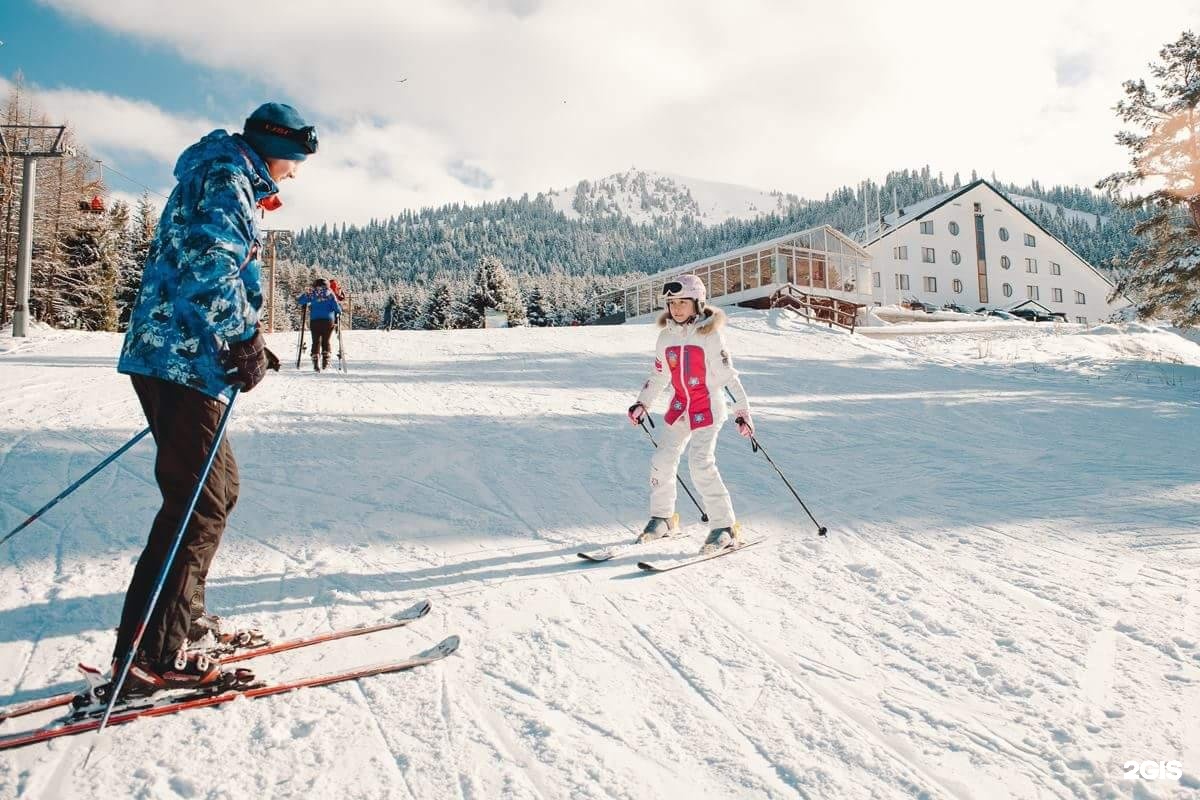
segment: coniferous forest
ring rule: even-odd
[[[329,224],[298,231],[275,247],[275,329],[292,329],[300,322],[293,299],[317,276],[336,278],[351,293],[354,328],[435,329],[481,326],[487,309],[503,310],[512,323],[542,326],[586,323],[595,317],[594,297],[642,276],[755,242],[827,223],[851,235],[869,217],[910,204],[965,184],[958,173],[948,179],[927,167],[894,171],[881,180],[841,188],[816,201],[775,193],[772,213],[705,226],[697,219],[688,187],[653,174],[634,171],[595,182],[584,181],[572,189],[571,215],[557,210],[549,195],[405,211],[361,225]],[[30,313],[43,324],[92,330],[123,330],[139,284],[141,268],[157,223],[158,205],[145,193],[133,208],[121,202],[88,202],[107,195],[103,172],[81,141],[72,141],[74,155],[45,162],[38,174]],[[1001,191],[1045,201],[1026,210],[1035,220],[1093,264],[1119,278],[1122,263],[1140,242],[1131,231],[1149,214],[1121,207],[1103,194],[1079,187],[1008,184],[992,176],[988,179]],[[0,325],[12,320],[22,175],[20,158],[0,159]],[[34,96],[17,81],[3,108],[5,124],[44,124]],[[639,221],[634,221],[617,199],[637,197]]]

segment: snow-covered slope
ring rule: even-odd
[[[1031,325],[987,332],[871,339],[805,327],[783,312],[733,314],[728,338],[753,401],[761,441],[831,533],[823,542],[766,461],[727,430],[717,455],[743,525],[767,545],[663,576],[640,576],[634,562],[695,549],[703,531],[685,496],[678,505],[690,535],[596,566],[576,559],[579,548],[630,539],[645,520],[649,443],[623,416],[650,363],[654,327],[349,333],[350,375],[284,371],[241,400],[231,425],[243,492],[209,582],[211,610],[283,635],[379,619],[430,596],[435,612],[416,626],[321,650],[262,659],[260,674],[321,670],[413,651],[454,632],[464,637],[460,654],[424,670],[139,723],[107,732],[87,771],[80,768],[89,742],[73,739],[0,754],[0,798],[167,797],[256,798],[613,798],[744,797],[872,798],[1195,797],[1200,787],[1200,552],[1198,545],[1200,347],[1171,334],[1135,327],[1063,334]],[[74,662],[106,660],[125,585],[157,504],[150,443],[141,444],[0,551],[0,706],[72,687]],[[118,336],[41,331],[29,340],[0,339],[0,535],[144,425],[128,380],[113,372]],[[1183,780],[1127,778],[1128,760],[1182,761]],[[275,334],[272,347],[294,355],[295,334]]]
[[[674,225],[689,217],[705,225],[715,225],[733,219],[752,219],[764,214],[786,211],[790,205],[799,202],[797,197],[742,186],[662,173],[632,169],[595,181],[582,181],[575,186],[551,192],[547,195],[554,207],[572,219],[594,219],[621,214],[639,223],[663,221]]]

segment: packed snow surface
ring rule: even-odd
[[[752,400],[760,440],[830,534],[824,541],[766,460],[728,427],[717,455],[746,533],[770,538],[757,548],[661,576],[641,575],[634,564],[695,551],[705,532],[685,494],[678,505],[689,537],[652,544],[603,564],[584,564],[575,552],[632,539],[646,519],[649,442],[623,415],[650,367],[656,328],[646,325],[563,329],[347,333],[350,373],[296,371],[296,333],[269,337],[285,368],[238,401],[230,431],[241,469],[241,497],[209,579],[210,610],[282,638],[385,618],[428,596],[435,611],[409,628],[251,662],[261,676],[285,677],[411,654],[454,632],[464,639],[459,654],[428,668],[112,728],[82,769],[91,739],[76,738],[0,753],[0,798],[992,798],[1195,797],[1200,790],[1200,345],[1147,325],[1088,329],[1018,324],[971,330],[889,327],[886,339],[808,327],[784,311],[733,313],[727,336]],[[74,688],[76,662],[107,663],[125,585],[158,503],[148,438],[0,550],[0,706]],[[37,330],[29,339],[0,338],[0,536],[145,426],[129,381],[114,371],[120,336]],[[1128,761],[1180,762],[1182,779],[1131,777]],[[0,723],[0,735],[47,720],[45,716]]]

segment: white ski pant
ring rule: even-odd
[[[678,483],[676,475],[683,450],[690,444],[688,463],[693,489],[708,515],[712,529],[732,526],[735,520],[729,494],[716,467],[715,452],[720,425],[714,424],[692,431],[689,426],[686,413],[675,424],[667,426],[652,457],[650,481],[651,491],[651,516],[669,518],[675,510]]]

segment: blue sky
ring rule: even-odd
[[[202,112],[224,105],[243,107],[263,94],[262,85],[237,71],[208,68],[182,59],[171,46],[131,35],[109,31],[86,20],[55,11],[31,0],[6,0],[0,7],[0,38],[5,44],[0,50],[0,69],[9,78],[20,68],[28,79],[45,88],[71,87],[142,98],[172,112]]]
[[[318,0],[212,0],[191,4],[143,0],[4,0],[0,6],[0,90],[20,71],[48,116],[68,121],[91,154],[160,192],[170,191],[170,169],[180,150],[216,126],[235,129],[255,106],[268,99],[290,102],[321,130],[322,150],[284,191],[285,207],[272,223],[285,226],[386,217],[407,208],[536,193],[635,167],[813,197],[897,169],[930,164],[935,171],[992,174],[1006,180],[1089,185],[1126,165],[1126,153],[1112,141],[1120,126],[1112,113],[1124,80],[1143,77],[1161,45],[1200,25],[1200,7],[1192,0],[1160,0],[1137,8],[1116,0],[1010,0],[1001,7],[942,0],[887,4],[866,0],[821,4],[762,0],[614,0],[596,5],[563,0],[340,0],[335,6]],[[113,194],[134,196],[140,188],[109,172]]]
[[[84,90],[147,101],[171,114],[210,115],[222,108],[250,109],[267,93],[259,81],[238,71],[202,66],[181,57],[173,46],[129,34],[108,30],[76,15],[57,11],[32,0],[4,0],[0,7],[0,76],[13,80],[19,71],[35,91],[63,89]],[[146,186],[159,192],[170,183],[171,163],[131,151],[115,161],[129,180],[110,171],[105,182],[116,192],[139,194]]]

